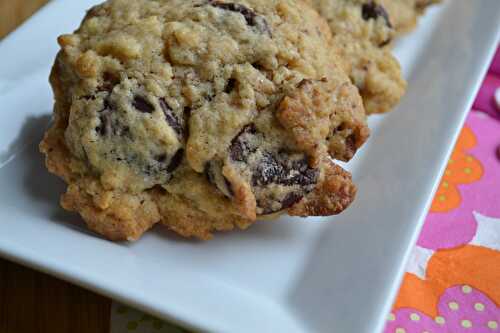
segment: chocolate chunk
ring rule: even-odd
[[[211,164],[213,162],[208,162],[210,163],[207,163],[204,169],[204,173],[207,180],[212,184],[216,185],[216,178],[215,173]]]
[[[120,80],[115,74],[109,72],[105,72],[103,73],[102,84],[96,89],[100,92],[106,92],[111,93],[114,87],[118,84],[119,84]]]
[[[356,136],[355,134],[351,134],[345,138],[345,145],[346,151],[350,154],[354,155],[357,150],[356,143]]]
[[[272,153],[267,151],[263,151],[255,168],[252,172],[252,186],[265,186],[271,184],[279,184],[291,186],[296,185],[301,185],[305,186],[313,184],[316,182],[317,173],[315,169],[311,169],[308,164],[307,160],[302,154],[294,154],[284,151]],[[254,125],[250,124],[245,127],[233,140],[230,147],[230,154],[231,160],[238,162],[247,162],[250,156],[258,150],[258,140],[255,139],[260,135]]]
[[[251,64],[256,70],[261,71],[265,70],[265,69],[260,63],[256,62],[255,62]]]
[[[180,165],[183,159],[184,153],[184,149],[180,149],[172,156],[166,153],[162,153],[153,157],[153,161],[146,159],[139,159],[133,154],[127,155],[125,160],[131,164],[140,165],[141,171],[146,175],[150,177],[154,177],[158,182],[165,183],[172,179],[173,173]]]
[[[112,123],[111,114],[115,111],[113,106],[110,102],[108,97],[104,99],[103,104],[103,109],[99,111],[99,115],[100,125],[95,128],[96,132],[101,136],[105,136],[112,133],[113,132],[112,127]]]
[[[291,186],[295,185],[306,186],[314,185],[316,183],[318,175],[318,171],[309,167],[308,162],[306,158],[301,158],[303,159],[293,160],[287,159],[285,163],[291,166],[286,166],[287,173],[285,178],[281,180],[281,184]]]
[[[183,159],[184,154],[184,150],[183,149],[179,149],[176,153],[171,159],[166,171],[169,173],[171,173],[177,169],[180,165]]]
[[[183,110],[184,112],[184,125],[185,123],[184,131],[184,135],[187,139],[188,138],[190,133],[189,130],[189,120],[191,116],[191,107],[186,106]]]
[[[256,14],[255,12],[243,5],[234,3],[226,3],[219,1],[209,0],[209,4],[214,7],[233,12],[241,14],[244,17],[247,24],[252,27],[256,27],[261,33],[267,33],[271,38],[271,32],[268,24],[266,20],[262,17]]]
[[[211,184],[215,185],[216,188],[227,197],[231,198],[234,194],[231,183],[228,180],[222,173],[222,163],[219,161],[211,161],[206,164],[204,172],[207,179]]]
[[[312,84],[313,82],[313,80],[309,79],[304,79],[302,80],[301,80],[297,86],[298,90],[299,89]]]
[[[391,43],[392,39],[393,38],[387,38],[389,39],[382,41],[384,42],[382,42],[377,45],[381,48]]]
[[[210,1],[210,4],[215,7],[221,9],[239,13],[244,16],[245,19],[248,25],[253,26],[257,25],[256,24],[256,20],[257,14],[248,8],[242,5],[233,3],[225,3],[218,1]]]
[[[96,96],[94,95],[83,95],[85,96],[81,96],[80,98],[88,101],[91,100],[95,100],[96,98]]]
[[[173,111],[169,106],[164,98],[160,98],[159,101],[160,106],[165,116],[165,118],[170,127],[180,136],[178,137],[183,137],[184,131],[183,127],[176,115],[175,115]]]
[[[392,28],[392,25],[390,21],[389,16],[387,12],[384,7],[380,5],[373,1],[371,1],[362,5],[362,16],[365,21],[372,19],[376,20],[379,17],[383,17],[386,22],[386,25],[390,28]]]
[[[317,171],[309,167],[306,159],[304,158],[296,160],[293,159],[290,154],[285,153],[281,153],[277,156],[274,156],[269,153],[265,153],[263,157],[252,176],[252,182],[254,186],[265,186],[271,184],[278,184],[288,186],[300,185],[301,186],[309,186],[315,184],[317,179]]]
[[[249,138],[250,137],[257,133],[255,126],[252,124],[244,127],[242,131],[232,140],[230,148],[230,156],[232,160],[237,161],[246,161],[248,157],[251,153],[255,152],[256,147],[252,147]]]
[[[235,79],[231,78],[228,81],[224,90],[224,92],[229,94],[230,93],[233,91],[236,85],[237,81]]]
[[[133,101],[132,104],[134,108],[143,113],[152,113],[154,110],[154,106],[148,101],[143,97],[139,96],[135,96]]]
[[[262,209],[261,210],[260,215],[268,215],[273,214],[291,207],[300,201],[300,200],[305,196],[301,194],[296,192],[291,192],[286,195],[281,201],[278,206],[280,207],[278,208],[274,208],[268,205],[265,200],[257,200],[257,206]]]
[[[282,209],[286,209],[289,208],[298,202],[303,198],[303,195],[301,195],[297,193],[291,192],[293,193],[290,193],[283,199],[282,204]]]
[[[263,157],[260,161],[255,171],[252,176],[252,186],[265,186],[273,183],[277,184],[281,183],[282,180],[286,178],[286,170],[276,158],[269,153],[263,153]]]
[[[108,134],[112,133],[110,114],[109,110],[105,111],[103,111],[99,117],[100,123],[100,125],[96,127],[96,131],[99,135],[104,136],[108,135]]]
[[[113,119],[112,115],[116,110],[113,104],[109,100],[109,96],[103,100],[103,109],[99,111],[99,116],[100,124],[95,129],[98,134],[102,136],[114,135],[123,137],[127,138],[131,140],[132,138],[131,132],[129,126],[125,126],[118,121],[117,119]]]
[[[155,160],[160,163],[164,163],[166,161],[167,157],[167,155],[166,154],[162,154],[157,156],[156,155]]]
[[[250,175],[249,181],[257,202],[257,211],[260,216],[274,213],[288,208],[300,200],[305,195],[314,189],[319,175],[319,170],[310,167],[305,154],[291,152],[287,150],[276,150],[272,148],[264,148],[261,144],[265,139],[264,135],[258,132],[257,128],[252,124],[245,127],[232,141],[229,152],[231,161],[243,175]],[[216,184],[221,191],[221,180],[214,180],[217,173],[212,171],[211,182]],[[223,167],[219,166],[216,171]]]

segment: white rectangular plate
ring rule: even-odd
[[[58,35],[75,29],[84,12],[95,0],[53,1],[0,45],[0,251],[3,256],[55,275],[178,323],[207,331],[226,332],[310,332],[373,333],[381,330],[402,276],[405,262],[418,234],[436,185],[498,40],[500,25],[500,0],[449,0],[446,5],[433,8],[422,21],[417,32],[401,41],[396,50],[409,81],[409,91],[397,110],[391,114],[371,118],[372,138],[350,165],[359,188],[358,199],[348,211],[335,218],[313,219],[283,218],[279,221],[258,223],[249,230],[218,235],[213,241],[205,243],[180,239],[159,227],[135,244],[115,244],[94,236],[82,227],[78,217],[64,212],[58,205],[58,197],[64,189],[63,184],[44,170],[42,157],[37,151],[37,144],[50,118],[52,97],[46,78],[58,47],[54,41]]]

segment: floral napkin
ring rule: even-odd
[[[500,107],[495,100],[495,92],[500,91],[500,48],[474,104],[475,111],[471,112],[461,133],[440,184],[411,260],[397,299],[384,333],[491,333],[500,332],[500,149]]]

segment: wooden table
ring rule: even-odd
[[[0,333],[109,333],[110,300],[70,284],[13,263],[0,259]],[[0,0],[0,39],[6,35],[49,0]]]

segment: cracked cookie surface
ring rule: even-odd
[[[113,240],[134,240],[156,223],[161,223],[183,236],[207,239],[214,232],[249,227],[258,217],[286,213],[298,216],[338,214],[354,199],[355,189],[349,174],[336,165],[334,160],[348,161],[368,137],[365,113],[360,95],[334,56],[332,35],[325,21],[306,4],[290,0],[248,0],[226,1],[204,0],[110,0],[89,10],[79,29],[73,33],[59,37],[60,50],[50,78],[55,95],[54,122],[41,144],[49,170],[68,182],[68,190],[61,200],[63,207],[79,213],[91,229]]]

